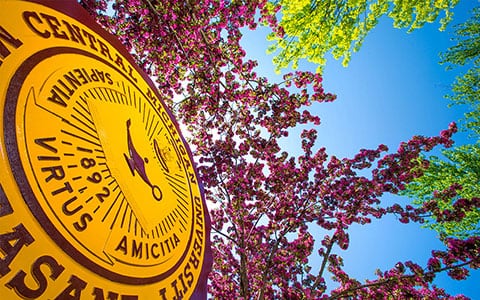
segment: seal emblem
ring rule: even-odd
[[[21,26],[7,28],[3,25],[3,46],[12,48],[12,59],[7,57],[0,69],[2,76],[2,88],[6,90],[2,101],[3,123],[2,152],[7,159],[1,163],[9,170],[11,182],[2,181],[2,188],[11,208],[11,214],[32,215],[39,227],[29,231],[35,241],[24,247],[56,247],[71,260],[72,272],[85,274],[93,278],[78,278],[85,282],[96,282],[93,293],[110,282],[125,288],[125,294],[167,299],[192,295],[200,278],[204,277],[207,266],[209,222],[201,190],[188,148],[175,122],[146,76],[131,64],[131,59],[104,33],[86,26],[84,19],[39,4],[6,2],[4,11],[14,11]],[[9,184],[17,187],[24,205],[12,201],[16,196]],[[34,233],[44,232],[51,239],[39,242]],[[2,232],[13,229],[9,222],[2,222]],[[18,293],[14,283],[5,284]],[[64,260],[52,258],[61,266]]]

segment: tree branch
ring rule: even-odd
[[[416,275],[411,274],[409,275],[405,275],[396,277],[392,277],[359,286],[343,291],[336,295],[328,298],[327,299],[331,300],[343,298],[347,296],[354,296],[354,292],[361,289],[374,287],[381,286],[388,283],[393,281],[397,281],[412,278]],[[469,260],[469,261],[453,266],[445,267],[438,270],[431,272],[431,271],[424,273],[427,274],[438,273],[449,270],[463,267],[469,265],[476,260]]]

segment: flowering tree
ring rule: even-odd
[[[307,110],[312,103],[333,101],[336,97],[323,91],[321,75],[305,72],[285,74],[283,83],[273,83],[255,73],[256,61],[245,60],[245,52],[239,44],[242,28],[256,29],[255,12],[265,8],[266,1],[221,1],[213,0],[191,1],[119,0],[113,2],[113,13],[106,13],[108,2],[82,0],[82,4],[132,51],[143,68],[158,79],[159,89],[179,120],[188,127],[199,173],[204,185],[207,201],[211,203],[214,261],[209,283],[209,292],[215,299],[268,299],[275,298],[302,299],[360,297],[371,298],[444,297],[447,293],[431,284],[437,272],[447,271],[454,279],[464,279],[468,274],[468,268],[480,267],[479,252],[480,238],[474,237],[465,240],[447,239],[445,251],[434,251],[425,268],[412,262],[401,262],[366,282],[360,282],[343,271],[341,253],[349,248],[349,227],[353,224],[367,224],[374,218],[381,218],[388,214],[398,215],[401,222],[422,222],[424,214],[433,213],[442,218],[461,218],[460,211],[480,206],[480,199],[462,199],[453,209],[446,212],[437,207],[435,202],[430,202],[419,208],[381,203],[383,193],[396,193],[414,178],[421,175],[423,160],[419,159],[419,152],[430,150],[437,145],[451,146],[454,123],[437,137],[415,137],[401,144],[396,152],[389,154],[384,144],[373,150],[360,150],[355,157],[341,159],[328,155],[325,149],[316,146],[317,135],[314,127],[321,121]],[[305,126],[298,148],[302,155],[294,157],[279,147],[279,140],[299,125]],[[315,226],[325,231],[324,237],[313,236],[308,232]],[[340,284],[337,288],[328,287],[325,279],[329,275]],[[320,263],[315,273],[308,261],[316,257]],[[315,249],[314,240],[321,241],[320,249]]]

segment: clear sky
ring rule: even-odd
[[[321,117],[322,123],[317,129],[319,133],[318,144],[326,147],[328,152],[339,157],[351,157],[362,148],[376,148],[378,144],[386,144],[393,152],[399,144],[415,135],[432,136],[447,128],[449,123],[460,119],[465,111],[460,107],[447,108],[448,102],[443,96],[449,91],[451,84],[461,69],[446,71],[444,66],[439,65],[439,54],[452,45],[451,39],[453,31],[452,25],[465,21],[473,7],[480,5],[478,0],[461,0],[454,12],[454,19],[445,32],[439,32],[439,23],[430,24],[409,34],[404,30],[394,29],[390,19],[384,18],[368,36],[359,52],[354,54],[348,68],[341,67],[341,62],[329,58],[324,74],[324,86],[326,91],[336,94],[338,98],[332,103],[314,105],[311,109]],[[345,269],[359,279],[374,278],[377,267],[383,270],[393,267],[397,261],[411,260],[425,266],[432,249],[444,249],[443,244],[439,242],[434,231],[423,229],[417,224],[401,224],[392,218],[388,220],[383,219],[366,226],[351,227],[350,236],[351,240],[350,247],[345,253],[340,253],[345,258]],[[248,57],[259,61],[258,73],[272,80],[281,80],[273,71],[272,58],[264,53],[269,43],[264,39],[269,30],[261,29],[244,33],[243,43]],[[471,277],[465,281],[454,281],[445,275],[439,276],[435,283],[453,295],[461,293],[473,299],[480,299],[480,270],[471,273]],[[387,203],[393,201],[405,203],[408,199],[392,196],[382,198]],[[457,145],[468,142],[465,134],[457,134],[455,138]],[[298,68],[314,71],[316,67],[304,62]],[[297,148],[293,140],[286,140],[283,146]],[[320,264],[313,260],[311,264]]]

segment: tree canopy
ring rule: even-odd
[[[268,38],[274,42],[267,50],[272,53],[277,52],[273,62],[277,65],[277,70],[287,67],[291,62],[293,69],[297,68],[300,59],[306,59],[311,62],[319,65],[318,71],[320,72],[325,64],[327,54],[331,53],[335,59],[343,58],[343,65],[347,66],[351,58],[352,52],[358,51],[368,34],[383,16],[387,16],[393,20],[393,26],[397,28],[408,28],[409,32],[422,27],[426,23],[433,23],[441,14],[440,23],[440,30],[444,30],[446,25],[452,18],[452,10],[459,0],[427,0],[415,1],[393,0],[349,0],[333,1],[280,0],[268,2],[262,11],[263,19],[263,24],[270,26],[273,31]]]
[[[480,7],[476,7],[472,12],[472,17],[465,22],[457,25],[455,31],[455,35],[453,39],[456,43],[445,52],[441,54],[441,63],[446,64],[448,69],[450,69],[461,66],[467,66],[467,71],[461,76],[457,77],[452,87],[452,93],[446,96],[451,100],[453,105],[467,105],[469,108],[465,116],[465,125],[466,129],[471,131],[477,138],[480,137],[480,103],[479,99],[480,89]]]
[[[454,39],[456,43],[445,52],[441,54],[442,61],[449,69],[460,66],[470,66],[464,74],[456,78],[452,86],[452,93],[447,96],[453,105],[466,105],[468,108],[462,123],[463,129],[467,131],[476,139],[476,143],[458,146],[442,151],[444,158],[430,157],[430,163],[423,176],[416,179],[409,185],[404,193],[415,199],[414,203],[419,205],[434,199],[439,202],[439,206],[445,209],[451,209],[456,199],[464,198],[471,199],[480,195],[480,105],[479,97],[480,83],[480,9],[479,6],[472,11],[473,15],[467,21],[456,26]],[[480,235],[480,209],[465,212],[465,217],[461,220],[438,220],[434,218],[428,222],[428,227],[435,229],[443,236],[456,236],[462,238]],[[454,186],[456,197],[445,199],[434,197],[438,191],[447,190]]]
[[[405,194],[415,199],[414,204],[421,205],[429,201],[437,201],[439,207],[446,210],[452,208],[453,204],[461,198],[468,199],[480,196],[480,148],[479,143],[459,146],[443,151],[445,158],[429,157],[430,163],[423,176],[415,179],[406,189]],[[460,220],[454,219],[448,221],[443,219],[438,220],[434,218],[428,223],[428,227],[435,229],[443,236],[456,236],[460,238],[466,238],[480,235],[480,210],[476,209],[465,213],[465,217]],[[452,198],[438,197],[438,191],[450,190],[453,186]]]
[[[387,270],[378,272],[366,281],[358,280],[345,272],[341,253],[349,248],[349,228],[354,224],[366,224],[389,215],[397,215],[400,222],[423,222],[425,214],[434,214],[440,218],[462,218],[461,212],[480,206],[480,198],[467,199],[447,211],[430,202],[418,208],[407,205],[383,203],[381,196],[387,193],[396,194],[415,178],[421,175],[420,168],[425,163],[419,156],[422,151],[428,151],[439,145],[452,146],[451,136],[456,130],[455,123],[435,137],[416,136],[400,144],[397,151],[390,152],[384,144],[370,150],[362,149],[353,158],[337,158],[318,145],[316,128],[321,120],[309,111],[310,104],[334,101],[335,96],[323,90],[321,74],[301,71],[285,74],[282,83],[271,82],[255,73],[256,61],[246,59],[244,50],[240,44],[242,28],[256,29],[256,12],[268,9],[265,1],[256,2],[203,0],[195,1],[116,0],[113,4],[113,14],[106,14],[107,1],[84,1],[84,6],[131,50],[142,67],[157,79],[160,91],[180,121],[187,126],[200,177],[204,185],[206,199],[211,204],[213,264],[209,279],[209,293],[216,299],[294,299],[389,298],[443,298],[448,296],[447,292],[431,283],[439,272],[447,272],[454,280],[468,277],[468,269],[480,267],[479,251],[480,237],[464,239],[449,238],[445,240],[445,249],[434,251],[426,264],[422,265],[409,261],[399,262]],[[279,140],[300,124],[304,127],[298,149],[301,154],[295,157],[280,147]],[[324,236],[313,236],[310,232],[312,226],[325,232]],[[321,263],[317,271],[309,263],[313,258]],[[327,285],[329,275],[339,284],[335,287]]]

